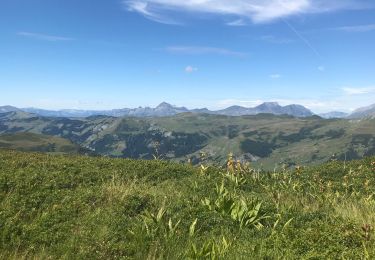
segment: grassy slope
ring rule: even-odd
[[[11,134],[0,135],[0,148],[12,149],[16,150],[25,151],[40,151],[52,153],[78,153],[80,149],[79,146],[74,144],[68,140],[62,138],[45,135],[36,134],[30,133],[17,133]]]
[[[375,256],[375,238],[371,230],[368,235],[360,228],[366,223],[375,228],[375,157],[346,164],[335,162],[312,168],[300,169],[296,171],[283,171],[272,174],[243,171],[245,183],[237,185],[219,169],[213,167],[203,171],[197,168],[161,161],[142,161],[104,158],[55,156],[40,154],[0,151],[0,258],[35,258],[100,259],[123,257],[139,259],[153,259],[160,258],[179,259],[190,256],[195,258],[208,253],[227,259],[281,258],[292,259],[311,258],[318,259],[337,258],[356,259]],[[221,213],[204,206],[201,201],[206,198],[212,200],[223,198],[215,192],[215,187],[223,182],[227,193],[224,197],[238,202],[242,198],[251,210],[259,202],[263,202],[258,216],[264,215],[269,217],[257,223],[258,228],[252,225],[242,227],[225,210]],[[165,215],[154,221],[147,212],[156,214],[161,208],[166,210]],[[197,222],[193,236],[189,234],[189,228],[196,218]],[[171,228],[167,227],[171,218]],[[178,221],[182,222],[174,228]],[[223,242],[222,237],[228,242]]]
[[[272,169],[280,164],[290,162],[303,165],[310,164],[320,164],[327,161],[333,154],[337,155],[346,151],[352,146],[352,140],[353,136],[362,135],[368,135],[374,139],[375,120],[342,120],[336,119],[326,120],[315,117],[307,118],[296,118],[285,116],[262,115],[238,117],[233,117],[206,115],[198,115],[186,114],[173,118],[164,118],[156,119],[155,123],[167,129],[173,129],[174,131],[191,132],[191,133],[198,132],[203,133],[209,136],[208,144],[201,150],[222,162],[226,159],[227,153],[232,152],[236,155],[242,155],[245,151],[241,148],[241,143],[248,139],[256,141],[262,146],[269,144],[272,146],[272,153],[260,159],[255,163],[259,167],[263,166],[267,169]],[[333,131],[342,131],[342,135],[336,136],[330,136],[329,133]],[[361,148],[356,146],[353,148],[358,152],[358,156],[362,158]],[[200,150],[194,154],[198,156]]]

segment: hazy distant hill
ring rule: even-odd
[[[333,112],[323,113],[318,115],[321,116],[323,118],[329,119],[334,118],[344,118],[348,116],[349,114],[344,112],[336,111],[331,111]]]
[[[363,118],[367,118],[371,117],[374,118],[375,116],[375,104],[371,105],[366,107],[360,108],[356,110],[351,114],[350,113],[349,118],[356,119]]]
[[[0,135],[0,148],[12,149],[16,150],[27,151],[36,151],[54,153],[67,153],[71,154],[74,153],[78,153],[81,149],[78,145],[74,144],[68,140],[63,138],[45,135],[40,134],[28,133],[21,132],[17,133]]]
[[[119,117],[155,117],[170,116],[175,115],[180,113],[189,112],[189,110],[183,107],[175,107],[167,103],[163,102],[155,108],[145,107],[146,108],[141,107],[132,109],[126,108],[122,109],[106,110],[73,110],[75,109],[52,111],[54,110],[46,110],[34,108],[22,108],[23,111],[49,117],[88,117],[90,116],[101,115]]]
[[[0,113],[5,113],[10,112],[19,111],[21,110],[17,108],[12,106],[0,106]]]
[[[232,106],[228,108],[222,110],[210,112],[214,114],[233,116],[256,115],[256,114],[267,113],[277,115],[289,115],[297,117],[306,117],[314,115],[310,110],[300,105],[295,105],[281,106],[275,102],[266,102],[258,106],[252,108],[248,108],[239,106]]]
[[[0,120],[7,120],[9,121],[15,119],[24,119],[34,117],[38,115],[36,115],[19,110],[15,111],[7,112],[4,113],[0,113]]]
[[[314,115],[310,110],[300,105],[295,105],[281,106],[277,103],[273,102],[267,102],[253,108],[249,108],[238,106],[233,106],[222,110],[212,111],[205,108],[201,109],[194,109],[190,110],[184,107],[179,107],[173,106],[165,102],[164,102],[154,108],[146,107],[117,109],[111,110],[75,110],[73,109],[56,111],[33,108],[22,108],[23,111],[49,117],[87,117],[97,115],[102,115],[118,117],[160,117],[171,116],[187,112],[212,114],[232,116],[254,115],[262,113],[268,113],[276,115],[289,115],[297,117],[306,117]]]
[[[86,118],[66,118],[44,117],[23,112],[0,113],[0,134],[11,134],[25,132],[61,137],[97,154],[116,157],[152,159],[154,155],[169,160],[198,163],[200,159],[200,154],[204,153],[208,161],[221,164],[225,162],[228,154],[232,151],[240,160],[251,161],[255,164],[270,168],[280,163],[284,163],[288,165],[321,163],[333,157],[340,159],[354,159],[375,154],[375,119],[369,119],[358,121],[339,119],[326,120],[316,116],[303,118],[297,118],[285,115],[262,114],[236,117],[229,116],[191,113],[186,113],[168,117],[155,117],[151,118],[127,117],[121,118],[106,116],[94,116]]]

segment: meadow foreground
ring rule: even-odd
[[[375,157],[349,163],[335,161],[319,166],[308,168],[281,169],[274,172],[259,172],[246,165],[240,165],[230,159],[226,169],[204,166],[196,167],[157,160],[148,161],[77,156],[65,156],[7,151],[0,151],[0,259],[111,259],[120,258],[143,259],[281,259],[369,259],[375,257],[375,251],[373,229],[375,225]]]

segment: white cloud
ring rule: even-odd
[[[39,40],[49,41],[53,42],[62,41],[71,41],[75,39],[66,37],[58,36],[57,36],[45,34],[36,33],[26,32],[18,32],[17,35],[20,36],[32,38]]]
[[[233,26],[245,26],[247,24],[245,20],[243,19],[239,19],[229,22],[227,22],[226,25]]]
[[[229,25],[238,25],[238,20],[242,24],[249,20],[258,23],[267,22],[286,17],[299,14],[318,13],[333,11],[343,9],[352,9],[367,8],[373,5],[373,1],[369,0],[278,0],[190,0],[124,0],[123,2],[127,9],[131,11],[137,12],[154,21],[165,23],[176,23],[171,17],[176,16],[176,12],[205,13],[238,18]]]
[[[166,51],[171,53],[180,54],[194,55],[203,54],[216,54],[218,55],[229,56],[244,57],[248,54],[241,52],[233,51],[228,49],[211,47],[197,46],[170,46],[164,49],[166,50]]]
[[[350,95],[362,95],[366,94],[375,93],[375,87],[367,87],[359,88],[345,87],[341,89],[343,90],[345,94]]]
[[[279,74],[271,74],[269,77],[273,79],[277,79],[281,78],[281,75]]]
[[[190,74],[191,73],[198,71],[198,68],[192,66],[188,66],[185,68],[185,72]]]
[[[148,1],[138,1],[132,0],[130,1],[124,1],[125,5],[127,6],[129,11],[132,11],[140,13],[148,19],[157,22],[165,24],[173,24],[177,25],[181,24],[181,23],[161,14],[156,13],[150,10]]]

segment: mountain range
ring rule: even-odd
[[[0,114],[0,148],[34,151],[42,151],[50,153],[82,153],[125,158],[152,159],[154,155],[167,160],[197,164],[202,160],[202,154],[206,155],[203,159],[220,165],[224,164],[229,153],[233,153],[238,160],[250,162],[257,167],[263,167],[270,169],[280,164],[293,165],[297,164],[302,165],[322,163],[333,158],[342,159],[355,159],[375,155],[375,119],[365,118],[360,120],[342,119],[324,119],[318,116],[302,117],[296,117],[285,115],[260,114],[256,115],[236,116],[214,115],[206,113],[181,113],[173,116],[157,117],[132,117],[92,116],[84,118],[45,117],[19,110]]]
[[[232,106],[221,110],[213,111],[206,108],[196,109],[188,109],[185,107],[177,107],[165,102],[163,102],[154,108],[148,107],[128,108],[108,110],[82,110],[74,109],[52,110],[48,110],[36,108],[18,108],[11,106],[4,106],[0,107],[0,113],[19,111],[22,111],[46,117],[56,117],[79,118],[102,115],[102,116],[125,117],[161,117],[172,116],[183,113],[191,113],[234,116],[254,115],[266,113],[277,115],[288,115],[296,117],[306,117],[313,116],[314,113],[302,105],[293,104],[285,106],[281,106],[276,102],[266,102],[260,105],[251,108],[239,106]],[[336,118],[344,118],[357,119],[375,116],[375,103],[373,105],[355,110],[354,112],[350,114],[338,111],[319,114],[317,115],[327,119]]]
[[[55,110],[47,110],[35,108],[19,108],[8,106],[0,107],[0,112],[22,111],[48,117],[67,117],[71,118],[76,117],[85,117],[101,115],[105,116],[122,117],[158,117],[173,116],[181,113],[185,113],[189,112],[194,113],[200,113],[220,115],[235,116],[254,115],[264,113],[268,113],[276,115],[283,115],[281,114],[290,115],[296,117],[306,117],[314,115],[310,110],[300,105],[295,105],[281,106],[275,102],[267,102],[252,108],[237,106],[232,106],[225,109],[214,111],[208,110],[207,108],[199,109],[192,109],[190,110],[185,107],[177,107],[164,102],[154,108],[148,107],[128,108],[108,110],[82,110],[68,109],[53,111]]]
[[[214,114],[232,116],[257,115],[255,114],[267,113],[277,115],[290,115],[296,117],[308,117],[314,115],[311,111],[304,107],[300,105],[295,105],[281,106],[276,102],[267,102],[253,108],[249,108],[238,106],[232,106],[228,108],[222,110],[214,111],[210,111],[207,113]]]

